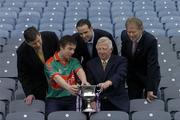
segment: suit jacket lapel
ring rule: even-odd
[[[106,80],[109,72],[110,72],[111,68],[114,64],[115,63],[113,59],[114,56],[112,55],[109,60],[106,66],[104,78],[104,80]]]

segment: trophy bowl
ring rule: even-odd
[[[96,112],[96,110],[90,107],[92,106],[90,105],[93,100],[95,99],[96,95],[96,87],[98,86],[94,85],[82,85],[81,87],[80,85],[81,96],[83,99],[84,100],[87,102],[87,107],[82,111],[85,112]]]

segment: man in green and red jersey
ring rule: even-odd
[[[76,95],[78,91],[77,81],[75,76],[79,76],[78,77],[83,85],[89,85],[89,83],[87,82],[85,73],[81,66],[79,61],[75,58],[71,58],[74,53],[76,46],[76,42],[72,36],[68,35],[67,35],[63,37],[62,37],[59,43],[59,46],[60,50],[53,55],[55,56],[52,57],[46,62],[45,67],[45,73],[48,80],[48,90],[46,102],[46,115],[47,115],[52,112],[56,111],[65,110],[76,110]]]

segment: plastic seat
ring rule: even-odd
[[[93,7],[95,6],[89,8],[89,18],[98,16],[101,17],[110,17],[110,7],[109,9],[106,7]]]
[[[110,17],[104,17],[94,16],[96,17],[92,17],[88,19],[92,22],[90,23],[95,23],[93,24],[98,23],[104,24],[107,23],[111,23],[111,21]]]
[[[5,102],[1,101],[0,102],[0,115],[2,115],[0,118],[0,119],[1,120],[3,119],[1,117],[5,116],[6,114],[6,107]]]
[[[132,120],[171,120],[171,116],[170,113],[162,111],[138,111],[140,112],[136,112],[132,114]]]
[[[9,32],[6,30],[1,30],[0,28],[0,37],[2,37],[8,39],[9,37]]]
[[[130,100],[130,112],[143,111],[156,110],[160,111],[164,111],[165,107],[164,102],[163,101],[158,99],[153,101],[150,103],[149,103],[144,99],[132,99],[134,100]]]
[[[157,17],[157,13],[153,11],[149,10],[139,10],[141,11],[136,11],[135,14],[136,17],[146,16],[149,17],[147,16]]]
[[[150,22],[146,21],[148,22],[144,22],[144,28],[147,29],[163,29],[163,24],[159,22],[148,21]]]
[[[45,117],[44,116],[42,113],[32,112],[17,112],[15,113],[10,113],[6,116],[6,120],[44,120]]]
[[[152,29],[147,29],[145,30],[155,36],[160,36],[158,35],[166,36],[166,34],[164,30],[165,29],[150,28]]]
[[[90,117],[90,120],[129,120],[129,115],[127,113],[120,111],[102,111],[98,112],[94,114],[93,113]]]
[[[26,2],[25,7],[37,7],[44,8],[46,6],[46,2],[44,1],[33,1],[35,2],[31,1],[27,1],[29,2]]]
[[[9,11],[9,12],[13,11],[11,12],[15,11],[13,12],[19,13],[20,12],[20,8],[18,7],[10,7],[6,6],[8,7],[2,7],[1,6],[0,11],[5,12]]]
[[[33,100],[33,103],[31,105],[27,105],[24,101],[25,100],[14,100],[13,102],[12,100],[9,106],[9,111],[10,113],[19,112],[37,112],[44,113],[45,111],[45,105],[44,101],[38,100]]]
[[[180,98],[176,98],[178,99],[172,99],[167,102],[167,108],[168,112],[173,113],[178,112],[179,111],[180,113]]]
[[[16,19],[18,15],[17,16],[17,12],[13,11],[9,11],[5,12],[1,11],[0,14],[1,17],[9,18],[13,18]]]
[[[17,19],[17,24],[25,23],[29,24],[27,23],[33,23],[38,25],[40,20],[40,19],[34,16],[32,16],[26,17],[22,16]]]
[[[35,11],[23,11],[19,13],[19,17],[27,17],[25,18],[31,17],[35,17],[40,19],[41,17],[40,13]]]
[[[5,88],[0,87],[0,101],[4,101],[8,103],[12,100],[12,92],[9,90]]]
[[[161,23],[175,22],[179,22],[180,20],[180,16],[163,16],[165,17],[161,17]]]
[[[86,120],[86,118],[85,114],[81,113],[82,112],[72,111],[56,111],[58,112],[53,112],[48,115],[48,120],[59,120],[60,118],[64,120],[67,120],[65,119],[70,120]]]
[[[88,8],[89,7],[89,3],[86,1],[82,1],[78,0],[80,1],[75,1],[69,2],[69,7],[75,6],[73,7],[83,7]]]
[[[173,29],[177,29],[180,28],[180,22],[167,22],[166,24],[165,22],[164,28],[165,26],[165,30]]]
[[[171,86],[173,87],[169,87],[165,89],[164,90],[164,100],[167,101],[171,99],[178,98],[180,98],[180,85],[179,87],[177,86]]]
[[[63,7],[67,7],[67,2],[65,1],[60,1],[56,0],[58,1],[48,1],[47,6],[47,8],[51,8],[58,7],[56,8],[60,7],[58,8]]]
[[[51,24],[47,23],[43,23],[45,24],[40,24],[40,27],[38,27],[42,30],[43,29],[52,29],[62,31],[62,24],[56,23],[49,23]]]
[[[14,79],[8,78],[0,78],[0,87],[3,87],[12,91],[15,92],[16,88],[16,81]]]
[[[18,80],[17,85],[17,89],[14,94],[15,94],[15,100],[22,100],[26,97],[24,91],[20,82]]]
[[[15,29],[16,30],[18,30],[23,31],[29,27],[33,26],[37,28],[38,28],[38,24],[32,23],[28,22],[30,23],[22,23],[16,24]]]
[[[164,11],[159,11],[158,13],[158,17],[171,16],[180,16],[180,13],[179,12],[175,10],[176,11],[168,10],[170,11],[164,10],[166,11],[162,10]]]
[[[145,10],[150,11],[154,11],[154,6],[150,5],[142,5],[144,6],[137,5],[139,6],[134,6],[134,10],[133,8],[134,12],[139,11]]]
[[[15,26],[15,24],[16,20],[13,18],[4,17],[0,17],[0,23],[10,24],[14,26]]]
[[[176,112],[174,115],[174,120],[180,120],[180,112]]]
[[[72,35],[78,31],[71,29],[64,29],[66,30],[62,31],[62,36],[67,35]]]
[[[180,29],[178,28],[173,28],[175,29],[171,29],[167,30],[167,36],[170,37],[176,36],[180,36]]]
[[[16,7],[20,8],[24,7],[24,2],[16,1],[12,1],[10,2],[6,1],[3,5],[3,6],[8,7]]]
[[[1,24],[0,22],[0,29],[4,30],[11,31],[14,29],[14,26],[10,24],[1,23],[3,24]]]
[[[35,7],[31,6],[33,7],[24,7],[23,6],[22,11],[26,11],[29,12],[27,11],[32,12],[37,12],[41,14],[43,13],[43,9],[40,7]]]

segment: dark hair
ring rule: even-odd
[[[32,42],[36,39],[37,35],[40,35],[39,31],[33,26],[28,28],[24,31],[24,34],[23,34],[26,42]]]
[[[59,41],[59,48],[63,48],[67,45],[70,44],[76,45],[77,43],[74,37],[70,35],[66,35],[62,37],[61,38]],[[61,49],[59,49],[59,50],[60,50]]]
[[[90,28],[91,28],[91,22],[87,19],[81,19],[77,22],[76,27],[76,28],[81,26],[86,25]]]

